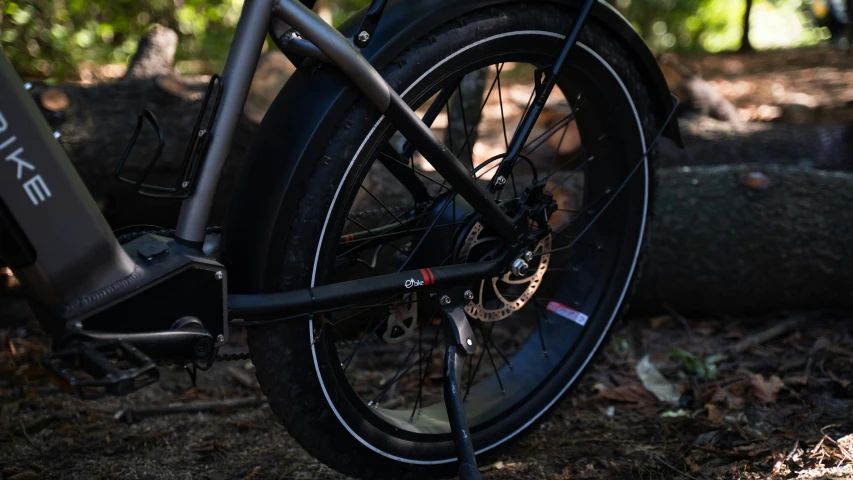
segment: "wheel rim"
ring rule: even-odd
[[[571,305],[561,302],[557,305],[540,303],[541,299],[535,298],[524,307],[534,312],[538,334],[529,332],[525,342],[516,346],[514,350],[508,354],[500,350],[493,337],[491,342],[485,339],[489,334],[494,335],[496,327],[499,331],[505,324],[475,325],[481,344],[485,344],[486,348],[481,350],[479,358],[474,358],[466,372],[477,372],[486,365],[485,371],[490,364],[493,374],[477,385],[476,380],[479,373],[471,376],[474,381],[470,385],[463,379],[467,399],[466,410],[472,430],[476,438],[477,431],[486,429],[500,417],[510,411],[534,392],[537,385],[546,383],[551,375],[555,373],[574,345],[579,341],[584,329],[582,317],[572,313],[572,309],[582,313],[585,308],[592,318],[595,309],[580,302]],[[357,407],[362,403],[360,410],[375,426],[399,437],[421,442],[428,441],[447,442],[446,416],[443,405],[440,401],[425,407],[419,404],[430,403],[423,400],[428,396],[420,393],[416,394],[413,409],[389,409],[381,406],[390,389],[384,387],[395,384],[387,382],[372,399],[367,399],[354,388],[349,389],[346,401]],[[401,365],[413,365],[412,359],[423,358],[426,365],[433,359],[442,359],[443,348],[426,357],[428,349],[417,347],[418,353],[411,349]],[[590,198],[592,193],[612,188],[605,185],[595,187],[591,184],[583,186],[584,202],[585,208],[595,205],[599,198]],[[351,381],[351,377],[347,377],[342,364],[339,369],[332,368],[332,375],[323,376],[324,382],[332,381],[342,383]],[[335,335],[322,335],[313,341],[321,340],[325,352],[336,352]],[[577,121],[570,121],[553,133],[560,132],[561,139],[556,148],[558,152],[571,126],[576,125]],[[586,177],[586,175],[571,174],[568,178],[557,176],[552,183],[557,187],[573,182],[572,177]],[[495,83],[491,88],[497,88],[498,95],[504,96],[504,86],[500,84],[501,75],[495,75]],[[353,359],[346,353],[339,357],[340,363],[352,368]],[[418,377],[425,376],[429,373],[429,368],[416,361],[418,368]],[[596,299],[607,293],[599,285],[598,291],[590,294],[587,298]],[[372,230],[371,226],[358,221],[349,223],[367,231]],[[392,375],[392,379],[403,379],[412,372],[404,369],[405,375],[400,375],[400,369]],[[551,347],[545,339],[568,339],[571,341],[557,342]],[[364,330],[374,334],[381,325],[382,321],[377,321],[376,326]],[[315,266],[315,273],[322,282],[326,274]],[[392,209],[388,214],[395,222],[402,223]],[[605,249],[606,241],[598,244],[592,242],[592,248]],[[534,146],[539,139],[532,136],[527,145]],[[589,166],[589,161],[576,161],[573,165]],[[344,224],[340,229],[342,236],[349,235]],[[553,263],[567,264],[566,259],[556,259]],[[617,304],[621,302],[624,290],[618,293]],[[420,325],[426,326],[435,326],[421,319]],[[644,222],[640,227],[637,237],[641,239]],[[363,346],[364,337],[360,337],[355,343]],[[515,382],[506,381],[509,377],[524,380]],[[503,108],[501,108],[501,120],[506,124]],[[541,325],[542,320],[550,321],[544,329]],[[476,164],[483,159],[477,160],[477,154],[472,154]],[[585,230],[586,240],[590,239],[589,230]],[[590,268],[577,266],[578,272]],[[590,290],[595,290],[595,282],[591,282]],[[612,314],[606,319],[607,325],[612,319]],[[557,121],[553,125],[562,126],[561,121]],[[511,132],[507,132],[505,139],[509,139]],[[366,178],[368,172],[364,172],[361,178]],[[375,193],[367,192],[375,199]],[[628,270],[633,271],[633,262]],[[525,329],[523,324],[517,331]],[[348,427],[353,434],[358,438],[357,434]],[[442,370],[433,368],[434,373]],[[501,397],[499,403],[493,400]],[[374,408],[378,402],[381,408]],[[562,323],[553,322],[558,318]],[[566,267],[566,271],[570,271],[572,267]],[[419,338],[423,340],[423,330]],[[578,109],[573,107],[572,114]],[[423,387],[423,380],[418,383]],[[437,328],[429,332],[437,332]],[[543,356],[543,351],[549,353]]]

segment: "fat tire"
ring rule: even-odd
[[[280,417],[291,436],[311,455],[337,471],[363,479],[388,478],[410,479],[446,477],[456,474],[456,464],[418,465],[394,461],[369,449],[347,432],[327,403],[316,372],[309,340],[312,336],[306,320],[251,328],[248,333],[249,346],[259,382],[274,412]],[[313,263],[326,212],[330,209],[339,184],[356,149],[380,116],[365,100],[358,100],[344,115],[324,152],[315,162],[305,195],[296,207],[298,213],[288,229],[283,264],[269,266],[275,273],[280,291],[310,286]],[[467,45],[483,37],[488,29],[522,30],[545,29],[565,34],[572,22],[572,14],[552,4],[520,2],[472,12],[439,27],[410,46],[381,72],[397,91],[403,91],[437,52],[449,53],[454,45]],[[581,35],[581,41],[601,56],[620,77],[630,93],[641,119],[647,143],[654,137],[656,127],[654,113],[663,116],[666,112],[653,112],[649,95],[637,68],[630,59],[627,48],[601,25],[591,20]],[[649,213],[654,196],[653,152],[649,157]],[[641,252],[634,273],[635,283],[644,256]],[[622,303],[623,312],[627,305],[627,295]],[[554,29],[555,24],[564,25],[561,30]]]

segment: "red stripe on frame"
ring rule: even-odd
[[[435,279],[431,269],[427,268],[427,273],[429,274],[430,280],[429,285],[430,283],[430,285],[435,283]]]
[[[420,269],[420,273],[422,274],[424,280],[424,284],[427,285],[429,285],[429,279],[428,275],[424,269]]]

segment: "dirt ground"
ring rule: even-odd
[[[553,414],[527,435],[480,464],[486,479],[527,479],[624,478],[663,479],[853,478],[853,329],[850,314],[806,312],[748,319],[721,316],[684,319],[674,314],[625,320],[570,394],[555,407]],[[222,363],[201,374],[195,389],[183,369],[163,366],[159,383],[127,397],[86,402],[69,397],[50,384],[38,362],[47,343],[34,326],[24,321],[28,313],[18,297],[0,300],[0,456],[0,479],[72,478],[77,479],[324,479],[343,478],[308,456],[286,432],[263,401],[250,362]],[[821,49],[784,54],[721,55],[683,59],[728,97],[748,120],[830,123],[853,120],[853,56]],[[641,380],[637,368],[646,356],[663,378],[653,383],[646,372]],[[481,131],[482,144],[495,135],[496,131]],[[232,351],[243,349],[237,336]]]
[[[613,334],[608,345],[570,395],[557,405],[552,416],[530,433],[481,464],[485,479],[651,478],[710,479],[751,478],[853,478],[853,333],[849,316],[815,313],[751,319],[714,318],[685,320],[673,315],[626,320]],[[197,388],[192,388],[187,374],[176,367],[163,367],[160,383],[124,398],[83,401],[65,395],[49,383],[37,362],[44,340],[25,327],[2,332],[0,396],[0,466],[4,479],[66,478],[83,479],[242,479],[281,478],[308,479],[343,478],[308,456],[288,435],[260,397],[249,362],[222,363],[200,376]],[[637,366],[646,355],[677,392],[675,405],[661,401],[638,379]],[[190,407],[188,412],[146,414],[144,409],[173,408],[178,404]],[[218,404],[204,412],[202,401]]]

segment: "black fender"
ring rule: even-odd
[[[222,248],[222,260],[228,269],[230,293],[252,293],[276,290],[275,269],[266,267],[282,263],[287,229],[295,216],[300,214],[296,207],[305,192],[305,181],[335,128],[335,123],[358,96],[358,92],[341,73],[329,66],[306,60],[301,64],[274,101],[258,128],[253,142],[246,155],[240,180],[229,203]],[[376,69],[382,69],[414,41],[438,26],[473,10],[509,2],[513,0],[390,0],[369,45],[361,51]],[[653,54],[627,20],[609,4],[600,0],[591,13],[592,19],[610,29],[628,48],[652,95],[657,116],[661,123],[674,106],[665,80]],[[364,9],[339,28],[345,36],[352,37],[360,22]],[[681,146],[681,139],[677,123],[672,121],[662,134]],[[581,0],[534,0],[561,4],[576,9],[580,8]]]

